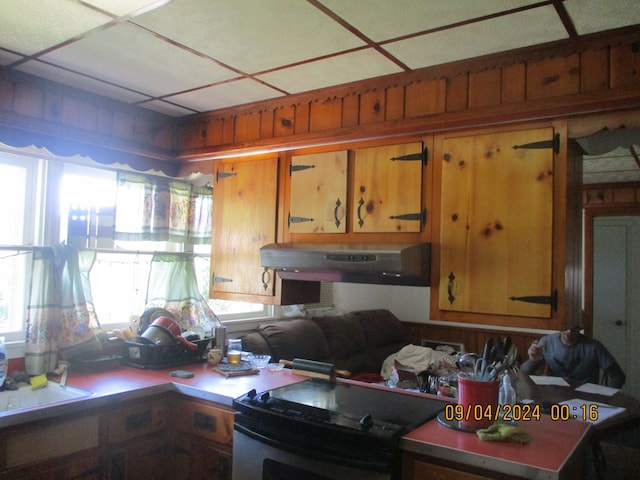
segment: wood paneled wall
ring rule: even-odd
[[[634,183],[610,184],[601,184],[585,185],[583,188],[583,207],[587,210],[592,210],[628,207],[640,207],[640,182],[632,182]]]
[[[13,146],[37,145],[45,147],[54,153],[64,156],[79,154],[93,156],[95,160],[105,164],[118,162],[131,163],[143,169],[156,168],[169,173],[178,171],[174,147],[175,119],[146,109],[132,106],[28,75],[0,70],[0,141]]]
[[[422,339],[437,340],[436,341],[462,343],[465,347],[465,352],[482,352],[484,344],[489,337],[499,338],[503,338],[507,335],[511,337],[512,341],[518,348],[518,360],[520,364],[527,359],[527,350],[533,341],[538,339],[543,335],[540,333],[514,332],[507,329],[502,330],[498,330],[441,325],[406,322],[402,322],[403,329],[408,336],[407,340],[414,345],[420,345]]]
[[[408,73],[392,75],[376,79],[258,103],[238,108],[225,109],[193,117],[179,124],[177,141],[180,159],[191,160],[207,155],[250,152],[271,147],[290,148],[397,134],[431,132],[448,128],[461,128],[483,124],[496,124],[536,118],[626,108],[640,104],[640,34],[637,29],[624,30],[615,35],[593,35],[585,39],[556,42],[552,45],[439,66]]]

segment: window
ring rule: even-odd
[[[6,228],[0,229],[0,333],[10,341],[24,340],[24,318],[31,256],[28,248],[12,248],[17,246],[48,245],[58,242],[65,242],[81,248],[97,248],[97,258],[91,273],[91,281],[94,304],[101,325],[108,329],[127,325],[131,315],[142,313],[145,304],[146,286],[153,251],[183,251],[185,245],[171,242],[127,241],[113,240],[116,182],[116,172],[109,170],[34,158],[0,152],[0,202],[9,208],[0,208],[0,220]],[[220,319],[259,318],[272,315],[272,307],[259,304],[209,300],[209,304]],[[194,245],[193,249],[199,288],[204,298],[208,298],[210,245]]]
[[[30,158],[24,158],[7,154],[0,156],[0,223],[0,245],[8,246],[0,251],[0,331],[7,341],[23,340],[24,307],[26,303],[27,283],[26,272],[31,260],[30,253],[12,247],[36,243],[37,207],[40,195],[33,192],[39,192],[37,180],[40,162]]]

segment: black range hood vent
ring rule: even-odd
[[[429,286],[430,266],[430,243],[410,244],[362,244],[284,243],[267,245],[259,249],[262,267],[274,269],[284,279],[331,282],[362,283],[392,285]]]

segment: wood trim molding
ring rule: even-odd
[[[183,162],[197,161],[205,156],[209,158],[243,155],[259,151],[285,150],[399,135],[434,133],[438,131],[607,112],[640,107],[640,76],[635,67],[640,61],[640,32],[632,28],[582,38],[556,42],[540,47],[534,47],[354,83],[190,117],[179,123],[177,139],[178,157]]]

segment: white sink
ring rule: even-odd
[[[3,412],[29,408],[33,408],[38,406],[57,403],[79,398],[93,396],[91,392],[81,389],[69,386],[62,387],[57,383],[49,381],[47,386],[34,390],[32,390],[30,385],[21,387],[17,390],[7,390],[0,392],[0,414]]]

